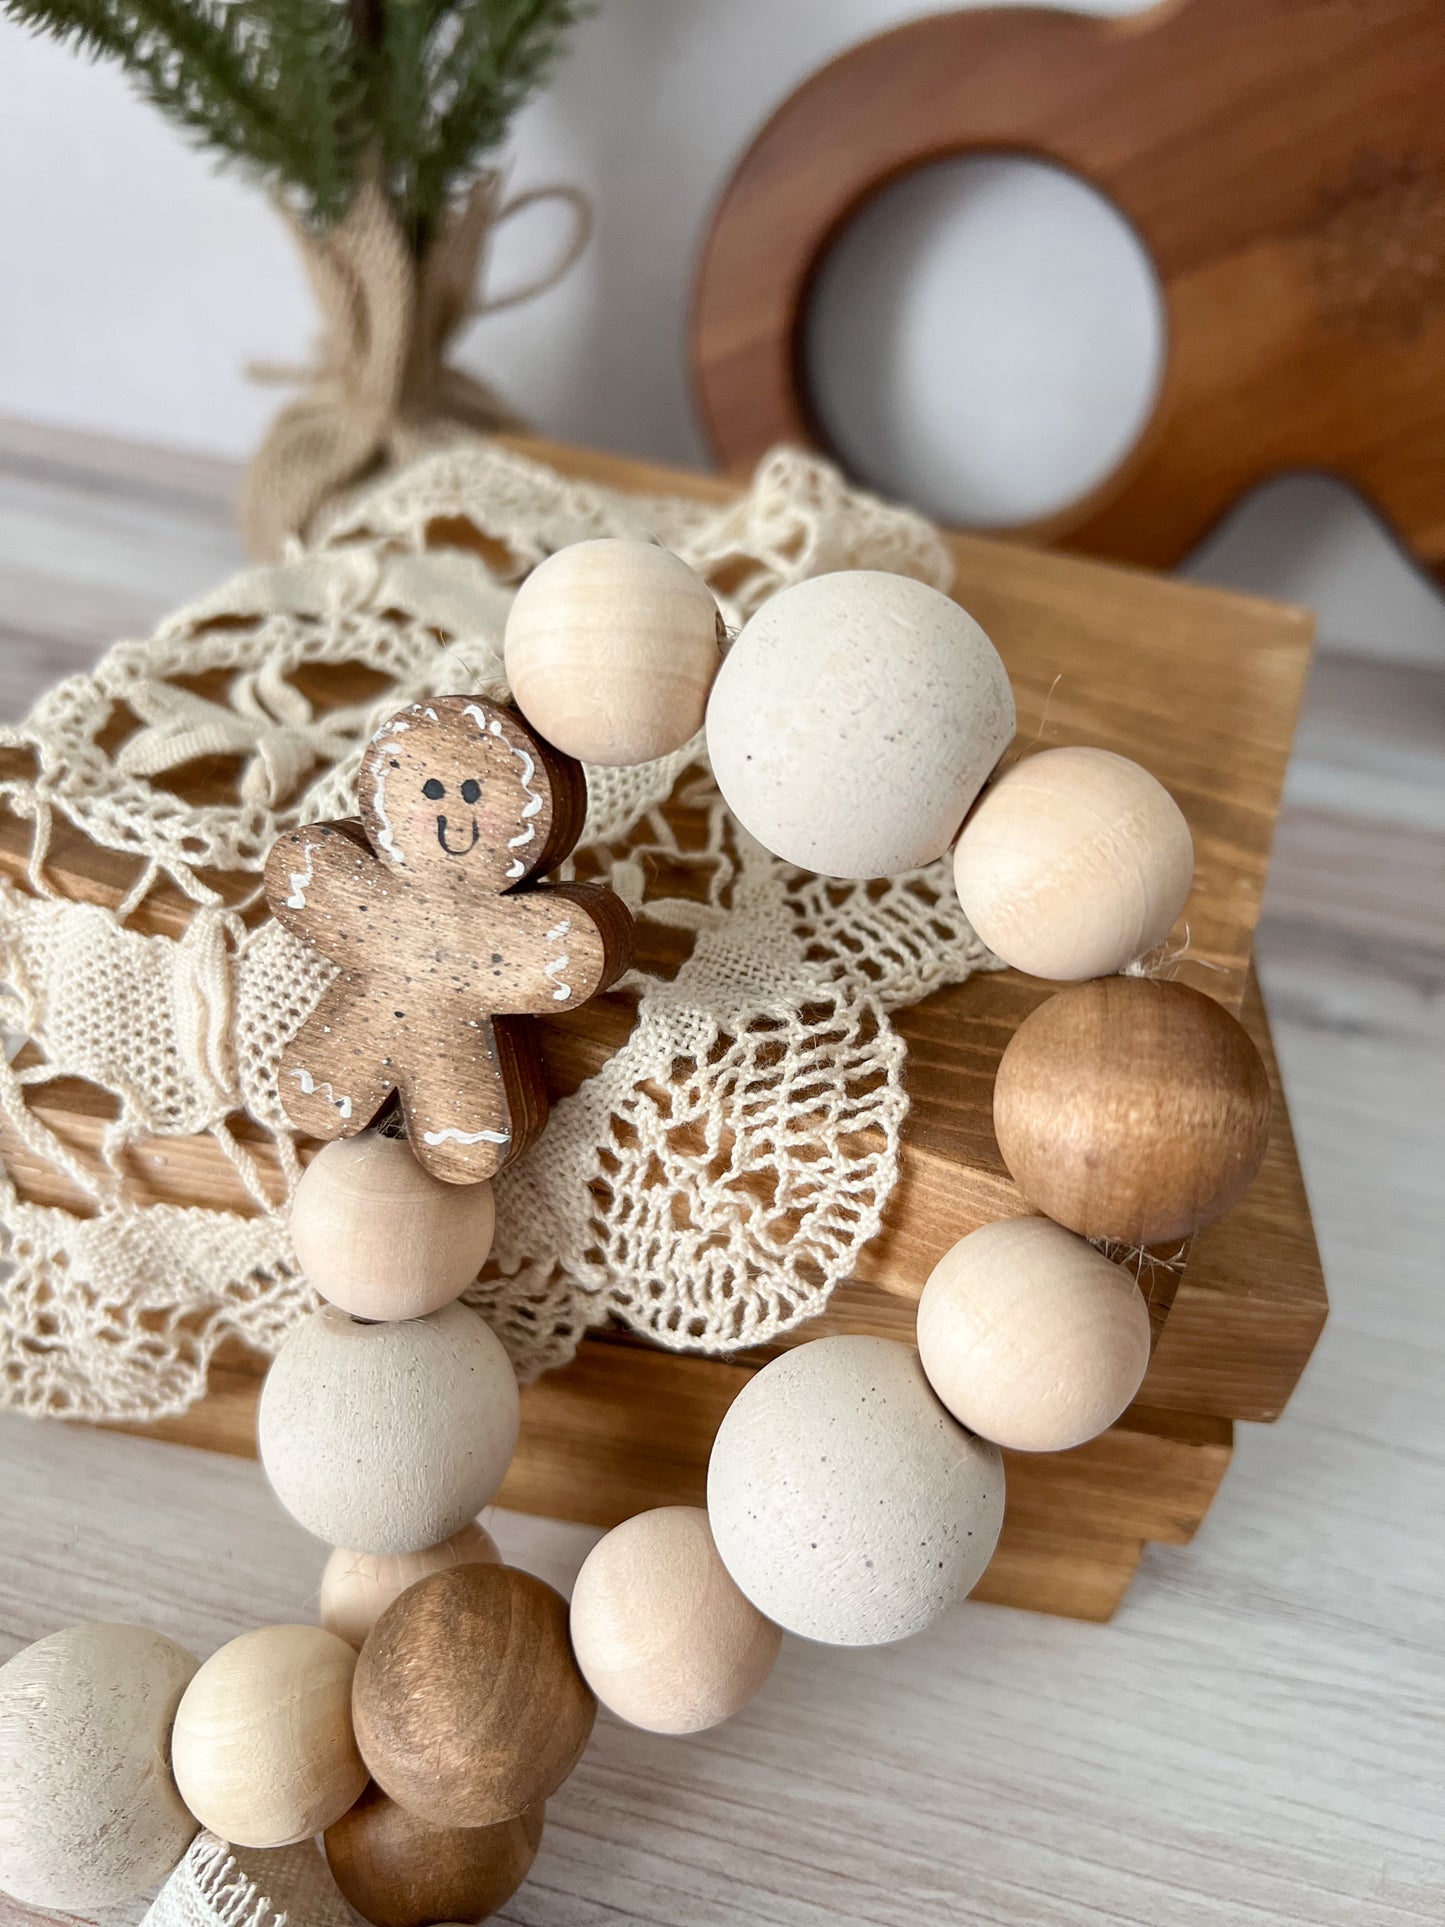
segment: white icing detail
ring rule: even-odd
[[[405,856],[396,843],[392,827],[385,810],[384,796],[385,770],[378,769],[375,780],[373,804],[379,827],[377,834],[377,844],[398,866],[405,866]]]
[[[494,717],[488,720],[476,705],[470,703],[463,712],[475,717],[479,726],[487,729],[523,764],[521,783],[527,799],[520,814],[525,822],[542,812],[545,800],[532,785],[536,770],[535,761],[526,750],[513,743],[503,730],[500,720]],[[534,827],[529,827],[525,834],[509,840],[508,848],[531,840],[534,833]],[[524,874],[525,866],[507,869],[508,876]]]
[[[306,907],[305,889],[312,884],[314,876],[314,857],[318,844],[313,843],[306,845],[304,869],[290,873],[289,879],[292,893],[286,900],[288,907],[300,909]]]
[[[544,973],[550,978],[556,977],[560,979],[560,973],[568,967],[570,956],[565,953],[544,965]],[[556,941],[566,936],[571,927],[570,918],[564,918],[546,933],[548,942]],[[572,995],[572,987],[562,980],[552,989],[553,1000],[566,1002]]]
[[[434,722],[439,720],[436,712],[432,707],[428,706],[422,712],[424,716]]]
[[[516,848],[530,842],[535,837],[535,825],[528,825],[520,834],[508,840],[507,848]]]
[[[294,1068],[292,1074],[299,1082],[303,1094],[310,1095],[319,1090],[336,1109],[343,1120],[351,1118],[353,1106],[349,1096],[337,1096],[330,1082],[324,1080],[318,1084],[310,1072],[304,1068]]]
[[[508,878],[519,878],[526,874],[526,865],[519,859],[514,858],[509,864],[505,873]]]
[[[510,1142],[511,1133],[507,1131],[499,1132],[485,1129],[474,1133],[465,1133],[452,1127],[448,1127],[440,1131],[423,1133],[423,1142],[432,1147],[450,1140],[463,1144],[486,1142],[500,1145]]]

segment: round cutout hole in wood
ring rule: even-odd
[[[1105,196],[1063,168],[1020,155],[968,155],[919,169],[880,191],[850,222],[820,263],[804,318],[802,356],[811,407],[825,438],[848,468],[870,485],[951,524],[1002,528],[1050,517],[1092,492],[1126,459],[1152,413],[1165,366],[1165,308],[1152,262],[1131,225]]]

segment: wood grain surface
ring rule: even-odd
[[[1434,1713],[1445,1650],[1445,1432],[1438,1093],[1445,1083],[1445,926],[1441,914],[1445,619],[1375,536],[1365,556],[1333,546],[1318,565],[1264,505],[1275,584],[1311,583],[1334,628],[1311,679],[1257,949],[1335,1303],[1331,1322],[1282,1426],[1241,1428],[1230,1474],[1192,1544],[1152,1544],[1122,1610],[1108,1629],[967,1604],[918,1643],[870,1655],[835,1654],[788,1638],[769,1686],[726,1727],[681,1743],[600,1720],[583,1764],[549,1805],[546,1835],[528,1881],[498,1917],[516,1927],[595,1927],[618,1920],[702,1927],[870,1927],[904,1917],[915,1927],[1302,1927],[1426,1927],[1437,1919],[1445,1848],[1445,1730]],[[202,1655],[248,1627],[313,1615],[324,1550],[279,1512],[254,1460],[0,1415],[0,1658],[56,1627],[86,1619],[150,1623]],[[0,708],[19,715],[46,683],[240,565],[223,465],[0,422]],[[1300,1315],[1281,1279],[1314,1262],[1296,1159],[1278,1164],[1278,1141],[1249,1200],[1200,1236],[1151,1367],[1149,1398],[1162,1410],[1193,1383],[1269,1415],[1269,1370],[1252,1375],[1235,1320],[1263,1336]],[[567,1589],[596,1529],[500,1511],[487,1518],[508,1559]],[[648,1464],[638,1442],[558,1400],[579,1458]],[[219,1369],[209,1410],[246,1430],[255,1380]],[[1120,1540],[1074,1562],[1107,1589],[1139,1549]],[[32,1927],[56,1918],[0,1899],[0,1927]],[[908,1308],[875,1287],[857,1287],[859,1310]],[[675,1468],[664,1436],[651,1472],[653,1494]],[[1021,1570],[1047,1549],[1021,1537],[1011,1555]],[[105,1927],[136,1927],[140,1906],[103,1915]],[[1303,483],[1292,516],[1321,496]]]
[[[743,469],[776,443],[819,440],[798,356],[802,322],[817,265],[853,214],[882,188],[913,169],[969,152],[1020,151],[1072,170],[1113,200],[1152,257],[1165,309],[1167,362],[1151,422],[1121,467],[1075,505],[1023,532],[1095,555],[1171,567],[1259,480],[1295,469],[1318,469],[1353,482],[1429,567],[1445,568],[1445,279],[1439,240],[1445,215],[1445,122],[1437,108],[1445,73],[1445,21],[1435,0],[1175,0],[1128,19],[1085,18],[1059,9],[994,7],[931,14],[848,49],[786,98],[740,160],[717,206],[698,275],[691,332],[695,385],[713,449],[724,466]]]
[[[324,1846],[331,1872],[350,1903],[374,1927],[425,1927],[439,1921],[478,1922],[486,1920],[511,1898],[532,1865],[543,1830],[544,1808],[540,1806],[493,1828],[438,1828],[425,1826],[373,1785],[344,1817],[325,1831]]]
[[[568,1636],[568,1606],[565,1597],[533,1575],[502,1564],[469,1564],[430,1574],[406,1590],[380,1615],[357,1658],[351,1705],[357,1744],[374,1780],[426,1826],[488,1828],[516,1818],[551,1796],[572,1771],[586,1746],[596,1715],[596,1700],[577,1667]]]

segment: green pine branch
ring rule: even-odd
[[[383,23],[382,55],[388,63],[385,150],[393,196],[416,246],[423,247],[449,206],[486,157],[500,145],[517,110],[550,74],[574,25],[591,10],[587,0],[381,0]]]
[[[369,153],[379,154],[385,186],[412,246],[420,252],[488,153],[499,146],[516,111],[546,77],[590,0],[0,0],[4,13],[91,56],[115,59],[149,100],[199,146],[289,195],[318,227],[333,224],[349,207]]]

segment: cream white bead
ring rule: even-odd
[[[361,1554],[341,1547],[333,1551],[324,1571],[320,1590],[319,1611],[323,1625],[358,1650],[382,1612],[406,1589],[429,1574],[467,1564],[500,1562],[500,1553],[489,1532],[473,1521],[442,1543],[414,1552],[391,1555]]]
[[[506,673],[518,707],[544,738],[569,755],[599,765],[634,765],[664,756],[684,746],[701,729],[708,692],[719,663],[719,614],[710,589],[691,568],[668,550],[640,540],[600,539],[571,544],[545,559],[521,585],[508,617],[504,644]]]
[[[352,1737],[350,1702],[356,1652],[338,1636],[314,1626],[286,1625],[256,1629],[229,1642],[202,1665],[179,1702],[172,1741],[173,1768],[181,1795],[201,1823],[230,1844],[260,1848],[281,1847],[310,1837],[333,1823],[359,1798],[369,1776]]]
[[[313,1289],[345,1312],[371,1321],[418,1318],[451,1302],[475,1281],[490,1251],[495,1222],[491,1184],[449,1185],[428,1174],[413,1155],[406,1141],[370,1131],[325,1145],[303,1173],[292,1203],[290,1230],[298,1261]]]
[[[0,1888],[20,1904],[71,1913],[106,1908],[136,1898],[171,1872],[197,1829],[177,1790],[169,1766],[169,1733],[178,1703],[198,1664],[194,1657],[160,1634],[132,1625],[84,1624],[48,1636],[17,1653],[0,1670]]]
[[[717,677],[708,706],[707,740],[714,773],[729,808],[748,831],[777,856],[807,869],[845,878],[880,877],[918,868],[944,853],[983,783],[1011,742],[1015,727],[1014,700],[1001,659],[977,622],[947,596],[910,578],[873,571],[852,571],[805,580],[770,598],[741,631]]]
[[[515,1375],[499,1341],[476,1312],[458,1302],[422,1318],[387,1324],[363,1325],[331,1306],[323,1306],[289,1336],[270,1368],[259,1403],[260,1458],[279,1500],[302,1525],[328,1543],[386,1555],[436,1545],[466,1524],[496,1495],[515,1448],[520,1413]]]
[[[998,1450],[960,1427],[932,1393],[914,1349],[891,1340],[840,1335],[804,1344],[766,1365],[739,1394],[719,1427],[708,1469],[708,1511],[719,1554],[742,1591],[767,1618],[804,1637],[841,1645],[887,1644],[920,1631],[976,1584],[993,1553],[1003,1518],[1004,1474]]]
[[[722,1563],[704,1509],[679,1505],[639,1514],[610,1531],[593,1549],[579,1572],[571,1603],[571,1637],[578,1664],[597,1698],[620,1718],[649,1731],[678,1735],[706,1730],[737,1713],[766,1681],[777,1656],[782,1633],[747,1600]]]
[[[1128,759],[1097,748],[1065,747],[1026,757],[1010,769],[984,794],[960,835],[953,872],[961,906],[981,939],[1005,962],[1032,975],[1056,981],[1075,981],[1115,973],[1165,940],[1184,906],[1192,885],[1194,854],[1188,823],[1169,792],[1145,769]]]
[[[1150,1360],[1150,1324],[1146,1303],[1133,1278],[1084,1240],[1045,1218],[1029,1217],[990,1223],[960,1240],[940,1260],[925,1285],[918,1309],[917,1340],[924,1369],[937,1395],[964,1426],[1004,1447],[1029,1452],[1062,1451],[1084,1443],[1108,1428],[1135,1398]]]

